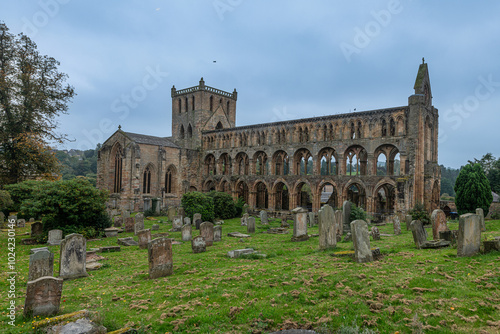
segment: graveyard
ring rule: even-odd
[[[258,216],[247,219],[250,226],[242,226],[239,218],[228,220],[214,227],[202,222],[199,231],[192,225],[192,238],[205,235],[208,228],[213,228],[211,246],[203,238],[203,247],[196,252],[182,229],[176,228],[164,217],[144,218],[145,241],[141,242],[133,228],[111,237],[84,241],[79,247],[87,250],[87,258],[97,259],[99,266],[87,265],[87,271],[63,280],[65,271],[59,268],[64,261],[78,262],[79,250],[73,250],[69,259],[60,259],[60,249],[66,243],[77,242],[75,237],[65,238],[57,245],[22,245],[21,240],[30,236],[32,222],[16,229],[16,262],[17,266],[16,299],[17,312],[16,326],[4,333],[42,333],[44,316],[23,317],[29,273],[31,248],[48,247],[35,253],[52,253],[46,259],[54,265],[50,287],[62,284],[58,316],[84,310],[90,311],[92,320],[107,328],[108,332],[129,327],[140,333],[264,333],[294,328],[310,329],[320,333],[355,333],[354,329],[383,333],[497,333],[500,329],[500,251],[457,257],[457,245],[433,249],[417,248],[411,231],[402,223],[401,234],[395,236],[393,224],[377,226],[377,241],[370,235],[369,248],[381,250],[372,261],[356,261],[353,252],[353,241],[337,241],[332,247],[335,231],[327,231],[327,236],[320,241],[318,225],[307,227],[307,238],[295,237],[293,220],[286,221],[291,227],[281,228],[281,220],[270,218],[266,226]],[[153,239],[153,243],[164,242],[171,251],[172,264],[152,273],[148,260],[148,248],[139,246]],[[500,236],[500,221],[487,221],[486,230],[480,234],[481,242]],[[6,268],[7,260],[6,251],[2,253],[2,290],[7,291]],[[137,245],[118,244],[118,239],[132,238]],[[0,238],[2,249],[7,249],[7,236],[3,231]],[[458,221],[447,221],[449,230],[458,230]],[[6,314],[8,298],[4,295],[1,311]],[[425,229],[432,241],[432,229],[428,225]],[[236,250],[254,249],[242,252]]]

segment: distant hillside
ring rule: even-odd
[[[97,153],[100,148],[100,144],[94,149],[82,151],[80,150],[55,150],[56,157],[59,161],[61,166],[60,173],[63,180],[69,180],[78,177],[87,177],[92,184],[96,185],[97,163]]]

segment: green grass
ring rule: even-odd
[[[371,247],[379,247],[385,258],[381,261],[358,265],[350,257],[332,257],[333,252],[346,251],[352,248],[352,242],[340,242],[334,250],[318,251],[318,237],[297,243],[291,242],[291,233],[283,235],[261,233],[268,228],[260,226],[257,218],[257,233],[244,240],[227,237],[227,233],[236,231],[246,233],[246,227],[240,226],[239,219],[232,219],[223,224],[223,241],[216,243],[204,253],[192,254],[190,242],[173,246],[174,275],[154,280],[149,280],[147,251],[134,247],[122,247],[120,252],[103,254],[105,266],[99,270],[89,272],[89,277],[64,282],[60,314],[68,313],[84,309],[97,312],[99,320],[111,331],[131,325],[145,333],[181,332],[186,333],[262,333],[291,328],[310,328],[322,333],[353,333],[356,326],[361,330],[375,330],[381,333],[410,333],[422,330],[426,333],[498,333],[500,326],[491,326],[500,319],[500,252],[464,258],[456,258],[456,249],[415,250],[411,233],[404,228],[401,236],[384,237],[379,241],[371,241]],[[17,316],[15,329],[7,325],[7,236],[3,231],[0,236],[1,301],[2,333],[30,333],[32,320],[22,316],[28,271],[29,249],[42,246],[20,246],[21,237],[16,237],[17,273]],[[225,256],[228,250],[250,247],[269,256],[264,259],[250,258],[230,259]],[[487,221],[487,230],[482,237],[500,236],[500,221]],[[87,242],[87,249],[116,244],[116,238]],[[57,277],[59,266],[59,246],[49,246],[50,250],[55,253],[55,272]],[[381,233],[392,233],[392,225],[378,227]],[[171,229],[171,224],[160,224],[160,233]],[[170,232],[170,237],[181,240],[180,232]],[[279,222],[270,220],[270,227],[279,227]],[[318,227],[309,229],[309,234],[318,234]],[[26,228],[18,229],[18,233],[30,230],[28,223]],[[133,233],[121,233],[119,237],[133,236]],[[155,221],[145,220],[146,229]],[[450,228],[457,229],[457,223],[451,223]]]

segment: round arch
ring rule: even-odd
[[[356,180],[350,182],[346,184],[343,190],[343,198],[366,210],[366,187],[360,180]]]
[[[326,204],[330,205],[333,209],[339,207],[338,198],[338,188],[335,182],[331,179],[327,179],[322,181],[317,187],[316,191],[320,196],[320,207]]]

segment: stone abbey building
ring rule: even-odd
[[[423,203],[429,212],[439,207],[440,181],[440,169],[438,165],[438,110],[432,106],[432,96],[427,64],[423,62],[419,67],[414,87],[414,94],[409,97],[407,106],[245,126],[236,127],[236,89],[231,93],[207,86],[202,78],[197,86],[179,90],[172,88],[172,137],[158,137],[126,132],[120,128],[103,143],[98,160],[98,188],[110,190],[111,196],[110,207],[136,211],[149,209],[155,201],[161,207],[179,206],[182,194],[191,191],[224,191],[236,198],[242,197],[251,208],[285,211],[301,206],[316,212],[325,202],[337,208],[347,199],[363,208],[375,218],[392,213],[405,213],[417,203]]]

